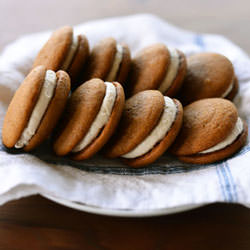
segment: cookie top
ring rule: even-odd
[[[192,155],[212,147],[220,142],[226,138],[230,134],[234,127],[236,123],[238,116],[237,110],[233,103],[227,100],[220,98],[210,98],[204,99],[191,103],[184,108],[183,126],[172,148],[173,154],[180,155]]]
[[[93,78],[98,78],[105,79],[109,72],[114,60],[116,52],[116,41],[114,38],[110,37],[109,38],[105,38],[93,47],[88,60],[87,65],[83,78],[83,80],[87,80]]]
[[[164,44],[159,43],[147,47],[141,50],[133,59],[131,63],[131,67],[128,78],[128,89],[129,95],[133,95],[141,91],[151,89],[157,89],[164,78],[166,73],[166,70],[170,62],[170,54],[167,48]]]
[[[234,71],[232,63],[224,56],[220,54],[212,53],[200,53],[191,56],[187,58],[187,73],[183,83],[182,88],[180,94],[180,99],[186,104],[196,100],[207,98],[219,97],[223,97],[223,95],[228,89],[233,82],[234,78]]]
[[[109,157],[115,157],[120,156],[127,153],[137,146],[142,140],[146,138],[158,122],[164,108],[165,104],[163,95],[159,91],[153,90],[147,90],[139,93],[130,98],[126,101],[125,106],[121,120],[119,124],[118,129],[108,145],[106,149],[106,155]]]
[[[72,151],[72,150],[82,139],[89,129],[99,110],[101,106],[105,95],[106,87],[103,81],[95,78],[88,81],[83,84],[76,89],[73,93],[68,102],[65,112],[64,116],[60,125],[58,135],[55,141],[54,145],[54,149],[57,155],[64,155]]]
[[[4,145],[10,148],[13,147],[21,135],[28,122],[30,116],[36,103],[40,93],[44,80],[46,72],[46,68],[43,66],[38,66],[29,73],[15,93],[15,94],[10,103],[6,114],[4,120],[2,132],[2,137]]]
[[[42,48],[35,59],[33,64],[33,68],[39,65],[44,65],[48,69],[54,70],[55,71],[59,69],[63,62],[69,50],[72,43],[73,35],[73,31],[72,27],[68,26],[65,26],[61,28],[53,32],[53,33],[49,39]]]

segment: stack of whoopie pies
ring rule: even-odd
[[[232,63],[225,56],[214,53],[201,53],[186,57],[180,50],[168,47],[162,43],[154,44],[142,49],[132,59],[127,44],[119,43],[113,38],[104,38],[90,50],[87,38],[83,35],[74,35],[72,27],[66,26],[55,31],[40,51],[35,59],[31,70],[19,87],[9,105],[4,121],[2,132],[2,141],[6,147],[30,151],[39,145],[50,136],[55,154],[59,156],[68,156],[75,160],[84,160],[94,155],[99,151],[107,157],[112,158],[120,157],[125,164],[134,167],[139,167],[147,165],[155,161],[167,150],[183,162],[205,164],[224,159],[232,155],[246,143],[248,130],[246,123],[239,117],[235,105],[231,102],[237,93],[239,87]]]

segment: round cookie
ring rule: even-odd
[[[165,97],[157,90],[147,90],[138,93],[127,100],[125,104],[125,108],[117,130],[105,148],[105,155],[110,158],[121,157],[126,164],[133,167],[139,167],[147,165],[153,162],[162,155],[173,142],[179,131],[182,123],[182,118],[183,112],[181,103],[177,100]]]
[[[174,144],[172,145],[171,152],[175,155],[182,161],[190,163],[196,163],[205,164],[221,160],[233,154],[246,143],[247,135],[247,127],[244,121],[240,118],[238,116],[237,110],[233,103],[223,98],[209,98],[196,101],[184,107],[183,126]]]
[[[65,155],[70,154],[74,160],[83,160],[89,158],[102,148],[114,131],[120,119],[122,112],[125,100],[124,92],[122,86],[117,82],[105,82],[100,79],[94,78],[84,83],[75,90],[69,100],[64,116],[61,121],[61,125],[58,129],[59,131],[54,142],[54,150],[57,155]]]
[[[72,84],[72,88],[75,88],[79,81],[79,74],[83,69],[85,65],[87,59],[89,55],[89,45],[86,36],[82,35],[74,36],[72,27],[68,26],[64,26],[54,32],[39,52],[33,63],[33,68],[39,65],[44,65],[48,69],[56,71],[60,69],[67,71],[70,75]]]
[[[237,93],[238,89],[238,82],[235,76],[233,66],[231,62],[224,56],[219,54],[205,52],[207,53],[199,53],[191,56],[187,58],[187,73],[183,83],[181,91],[179,93],[179,99],[186,105],[194,101],[201,99],[207,98],[220,97],[232,100]]]
[[[102,40],[97,44],[93,48],[91,52],[87,63],[87,67],[83,75],[83,82],[92,78],[99,78],[105,81],[110,81],[108,82],[117,81],[122,84],[123,84],[127,76],[129,70],[130,64],[130,51],[127,45],[118,43],[116,41],[114,38],[109,37]]]
[[[165,95],[173,97],[178,92],[181,87],[184,78],[186,73],[186,59],[184,54],[180,51],[176,49],[169,49],[163,44],[159,43],[147,47],[143,49],[133,58],[127,82],[127,89],[128,95],[133,95],[141,91],[153,89],[157,89]]]
[[[24,80],[16,92],[10,103],[6,114],[4,120],[2,132],[2,140],[4,145],[9,148],[15,147],[24,149],[25,151],[29,151],[33,149],[45,140],[51,133],[64,109],[70,89],[70,79],[67,73],[63,71],[58,71],[56,74],[54,71],[48,70],[43,66],[38,66],[31,71]]]

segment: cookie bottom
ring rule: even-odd
[[[186,58],[182,51],[177,50],[177,51],[179,55],[179,66],[178,71],[176,75],[174,80],[169,88],[163,94],[166,96],[172,97],[176,95],[179,90],[181,89],[184,78],[186,74],[187,66]]]
[[[239,85],[237,77],[235,75],[232,91],[231,89],[230,93],[224,98],[232,101],[238,92],[239,88]]]

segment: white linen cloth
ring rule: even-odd
[[[238,203],[248,206],[250,202],[250,145],[248,144],[239,152],[231,158],[219,163],[207,165],[192,165],[184,164],[166,154],[149,167],[140,169],[132,169],[123,165],[117,160],[108,160],[98,156],[82,162],[74,162],[69,159],[54,156],[47,142],[32,153],[26,153],[6,150],[0,142],[0,205],[8,201],[33,194],[43,194],[104,208],[121,209],[150,209],[179,207],[187,205],[196,205],[217,202],[231,202]],[[112,36],[120,42],[126,42],[131,49],[132,55],[141,48],[157,42],[162,42],[171,47],[176,47],[189,55],[193,53],[204,51],[212,51],[222,53],[232,61],[240,84],[240,91],[235,101],[242,118],[247,119],[249,125],[250,111],[250,61],[248,55],[230,41],[219,35],[199,34],[180,29],[155,16],[146,14],[124,17],[120,17],[88,22],[75,27],[75,32],[85,34],[89,40],[91,47],[102,38]],[[0,128],[2,127],[2,123],[6,109],[15,91],[29,71],[36,54],[49,37],[52,32],[46,32],[28,35],[22,37],[6,47],[0,56]]]

